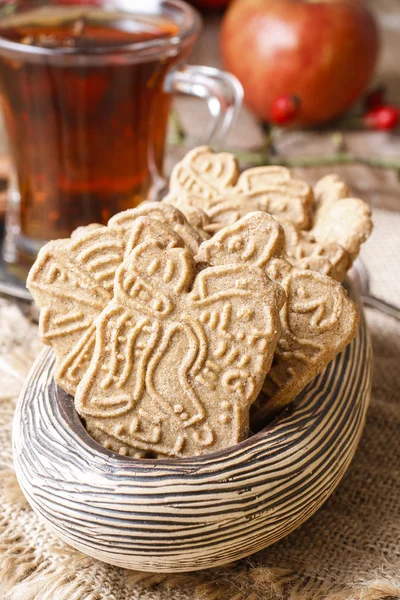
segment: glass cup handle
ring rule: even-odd
[[[220,148],[237,117],[243,100],[243,89],[238,79],[233,75],[219,69],[211,67],[192,65],[185,65],[171,73],[166,79],[166,91],[190,95],[206,100],[211,117],[200,142],[213,145],[214,149]]]

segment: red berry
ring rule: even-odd
[[[271,121],[279,125],[286,125],[293,121],[298,114],[300,105],[300,101],[298,97],[288,94],[277,97],[273,102],[271,106]]]
[[[380,107],[373,109],[369,111],[364,115],[364,119],[367,126],[374,129],[386,131],[390,131],[395,129],[399,121],[400,115],[400,111],[397,107],[389,105],[385,105]]]
[[[364,103],[366,110],[370,110],[381,107],[385,104],[385,88],[381,85],[371,90],[365,97]]]

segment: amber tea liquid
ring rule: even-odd
[[[136,63],[124,60],[121,53],[121,59],[102,64],[79,64],[74,56],[70,63],[54,64],[43,56],[40,61],[18,60],[4,56],[0,57],[0,95],[11,154],[14,159],[20,198],[20,223],[22,238],[46,240],[68,236],[76,226],[93,222],[105,223],[116,212],[133,207],[147,197],[151,185],[162,171],[167,122],[171,97],[162,90],[165,76],[178,56],[162,59],[156,56]],[[178,26],[164,18],[117,17],[97,9],[86,8],[78,11],[48,8],[18,14],[18,18],[2,18],[0,22],[0,37],[29,46],[51,49],[63,48],[78,49],[82,57],[98,48],[107,48],[111,53],[122,46],[177,34]]]

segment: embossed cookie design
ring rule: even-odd
[[[105,447],[120,454],[137,457],[186,457],[219,450],[245,440],[250,428],[256,431],[293,399],[354,337],[358,321],[357,311],[340,284],[372,228],[369,207],[359,199],[350,197],[347,187],[338,176],[324,177],[313,189],[282,167],[253,168],[240,175],[235,158],[227,153],[214,154],[207,146],[192,150],[172,172],[169,196],[161,203],[147,203],[114,216],[106,226],[95,224],[78,228],[69,239],[50,242],[41,250],[28,278],[28,286],[40,310],[40,335],[56,354],[56,380],[63,389],[74,396],[75,406],[91,436]]]
[[[175,168],[171,176],[170,192],[163,202],[176,206],[185,214],[201,208],[207,215],[209,222],[203,222],[204,231],[213,234],[224,226],[232,224],[249,212],[264,211],[269,213],[284,226],[286,236],[285,255],[293,266],[314,270],[330,276],[339,281],[343,281],[345,275],[358,253],[361,245],[368,237],[372,228],[371,215],[368,206],[361,200],[349,197],[349,191],[343,181],[335,175],[330,175],[320,180],[313,191],[306,183],[292,178],[288,169],[281,167],[259,167],[246,170],[239,176],[238,164],[232,154],[224,153],[216,154],[206,147],[200,147],[190,152]]]
[[[52,347],[56,356],[56,379],[63,389],[71,394],[75,393],[76,387],[89,364],[94,345],[95,319],[113,297],[113,283],[115,271],[123,259],[125,245],[124,236],[112,233],[105,227],[89,228],[85,233],[81,227],[77,235],[71,239],[50,242],[42,248],[27,280],[27,286],[40,310],[39,333],[43,342]]]
[[[252,424],[255,429],[293,400],[302,389],[354,338],[358,322],[358,315],[354,304],[348,297],[343,287],[331,278],[313,271],[295,268],[285,260],[280,258],[284,241],[283,227],[266,213],[257,212],[248,214],[236,223],[224,229],[201,245],[197,259],[206,261],[211,265],[225,264],[236,257],[242,262],[263,268],[270,278],[281,285],[285,291],[287,300],[280,313],[282,328],[273,363],[264,383],[262,393],[252,408]],[[264,246],[263,237],[267,231],[269,244]]]
[[[204,210],[210,220],[210,224],[206,225],[206,230],[211,234],[225,226],[232,224],[249,212],[264,211],[290,222],[301,228],[308,228],[310,224],[310,209],[313,199],[312,190],[305,182],[292,178],[289,170],[283,167],[273,166],[249,169],[239,176],[238,165],[233,155],[226,153],[215,154],[209,147],[203,146],[190,151],[173,170],[170,181],[170,192],[164,201],[177,207],[185,213],[187,207]]]
[[[236,443],[248,436],[250,407],[258,395],[269,368],[280,333],[279,312],[285,299],[280,286],[272,282],[259,267],[240,263],[234,256],[230,264],[213,267],[197,264],[190,247],[197,234],[186,244],[173,227],[150,217],[128,211],[113,218],[108,227],[91,227],[86,231],[81,229],[72,239],[51,243],[42,252],[31,274],[29,284],[42,306],[41,326],[45,341],[54,347],[58,360],[57,381],[74,396],[77,410],[84,419],[89,433],[103,445],[122,454],[136,456],[189,456],[217,450]],[[79,310],[85,318],[81,324],[76,318]],[[264,232],[263,246],[269,243],[267,232]],[[60,329],[53,332],[56,321]]]
[[[338,281],[342,282],[351,264],[351,260],[347,251],[339,243],[331,242],[319,243],[315,237],[313,231],[304,231],[297,228],[290,223],[283,221],[281,223],[285,233],[285,256],[292,265],[299,268],[313,270],[329,276]]]
[[[198,249],[201,239],[188,223],[182,213],[171,206],[163,206],[158,203],[146,203],[138,208],[121,213],[110,220],[108,227],[94,224],[78,228],[69,239],[51,241],[42,248],[27,280],[27,284],[37,305],[41,309],[39,331],[43,342],[53,347],[57,359],[56,378],[63,389],[73,395],[89,364],[95,341],[95,320],[113,297],[114,276],[126,253],[134,246],[150,237],[165,246],[184,246],[184,237],[193,251]]]
[[[126,231],[130,231],[134,222],[140,217],[149,217],[167,226],[174,231],[192,252],[196,253],[203,240],[209,237],[204,231],[203,237],[192,227],[186,217],[178,210],[172,206],[166,205],[159,202],[143,202],[141,205],[134,209],[127,210],[119,213],[110,219],[108,226],[112,228],[120,227]],[[196,214],[200,220],[203,216],[202,211],[198,210]],[[203,218],[207,219],[205,213]]]
[[[108,444],[122,453],[129,453],[131,449],[169,456],[192,455],[229,446],[247,437],[249,407],[257,396],[270,365],[279,333],[279,311],[283,296],[258,267],[236,264],[203,269],[196,277],[195,261],[186,248],[162,248],[158,242],[148,241],[137,246],[125,260],[116,273],[114,298],[103,311],[96,324],[96,344],[91,364],[77,390],[75,399],[77,411],[85,418],[90,417],[90,431],[106,433]]]
[[[334,243],[339,244],[345,249],[349,256],[349,267],[359,253],[360,247],[369,236],[372,230],[371,210],[367,204],[360,199],[351,197],[348,189],[344,182],[336,175],[329,175],[319,180],[314,189],[316,202],[313,221],[312,234],[316,241],[323,245]]]

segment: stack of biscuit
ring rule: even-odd
[[[282,410],[354,337],[358,322],[357,310],[340,283],[371,230],[370,210],[363,201],[351,197],[344,183],[334,174],[324,178],[312,189],[280,166],[249,169],[240,176],[234,156],[214,153],[207,147],[199,147],[188,154],[173,170],[168,196],[160,203],[147,203],[114,216],[106,226],[94,224],[77,229],[69,239],[49,242],[41,251],[28,277],[28,286],[40,310],[40,333],[43,341],[54,349],[56,360],[56,382],[74,398],[75,406],[92,438],[111,451],[136,458],[185,457],[216,451],[240,442]]]

